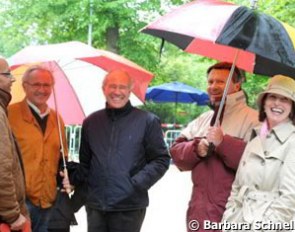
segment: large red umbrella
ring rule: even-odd
[[[12,102],[20,101],[24,96],[21,84],[21,78],[25,70],[31,65],[36,63],[41,65],[52,71],[55,78],[55,90],[59,113],[61,114],[66,124],[81,124],[85,117],[94,111],[105,107],[105,99],[101,89],[102,85],[102,81],[107,71],[118,69],[126,70],[134,80],[134,89],[131,97],[131,101],[135,106],[144,101],[147,87],[154,75],[138,65],[123,57],[113,53],[97,49],[80,42],[66,42],[68,43],[53,44],[49,45],[31,46],[24,48],[8,59],[10,65],[14,75],[18,82],[12,86],[12,93],[13,97]],[[56,108],[52,95],[48,102],[50,106]]]
[[[276,74],[283,74],[295,78],[295,29],[281,22],[270,16],[249,8],[236,5],[232,3],[215,0],[196,0],[182,6],[159,18],[159,19],[143,28],[142,32],[150,34],[159,37],[176,45],[188,52],[197,54],[223,61],[233,62],[238,51],[237,66],[247,71],[268,76],[272,76]]]

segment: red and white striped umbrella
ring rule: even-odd
[[[22,100],[24,95],[21,84],[21,78],[26,69],[33,64],[38,64],[43,66],[52,71],[55,78],[55,89],[59,114],[61,114],[66,124],[81,124],[84,118],[91,113],[97,110],[105,107],[105,99],[102,90],[102,81],[107,72],[116,69],[126,70],[134,81],[134,89],[131,95],[131,103],[134,105],[142,104],[145,98],[145,93],[149,83],[153,77],[153,74],[127,59],[113,53],[93,48],[85,44],[78,42],[68,42],[59,44],[36,46],[30,46],[20,51],[8,59],[11,66],[12,72],[17,79],[16,83],[12,86],[12,103]],[[55,108],[53,96],[51,96],[48,103],[51,107]]]

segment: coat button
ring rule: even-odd
[[[264,151],[265,156],[268,156],[269,154],[269,152],[268,151]]]

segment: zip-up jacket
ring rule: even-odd
[[[27,209],[25,203],[25,180],[21,157],[17,144],[10,128],[7,116],[7,106],[11,99],[11,94],[1,89],[0,90],[0,129],[1,133],[0,146],[0,174],[1,178],[0,185],[0,223],[4,222],[10,224],[17,220],[20,214],[29,217]]]
[[[148,206],[148,195],[147,190],[161,178],[168,168],[170,162],[170,158],[164,141],[159,118],[151,113],[140,110],[131,106],[130,101],[121,109],[111,109],[107,108],[96,112],[91,115],[83,121],[80,154],[80,166],[77,174],[73,176],[72,182],[76,184],[87,180],[88,191],[86,205],[89,207],[104,211],[117,211],[130,210],[144,208]]]

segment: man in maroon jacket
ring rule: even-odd
[[[220,122],[222,130],[225,134],[222,142],[213,153],[212,155],[207,156],[208,143],[206,137],[213,123],[226,83],[231,67],[230,63],[218,63],[207,69],[207,77],[208,85],[207,89],[213,109],[204,113],[192,122],[182,131],[180,136],[173,145],[170,151],[175,165],[182,171],[192,171],[193,190],[187,213],[187,227],[188,231],[214,231],[213,224],[221,221],[227,199],[231,191],[231,187],[240,158],[240,155],[236,155],[234,146],[244,145],[243,140],[248,141],[251,129],[258,124],[258,116],[257,112],[247,106],[245,94],[241,89],[241,85],[244,77],[242,72],[237,67],[234,71],[233,78],[228,91],[227,97],[222,119]],[[226,151],[227,152],[220,152],[219,148]]]

